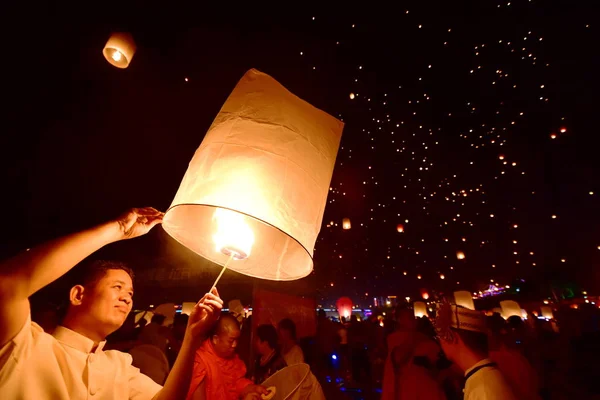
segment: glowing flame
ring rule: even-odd
[[[113,54],[112,55],[112,59],[117,62],[121,60],[122,56],[121,52],[115,50]]]
[[[246,223],[243,215],[236,212],[220,208],[216,208],[213,218],[217,223],[217,232],[212,236],[216,246],[216,251],[221,252],[227,255],[233,255],[233,258],[239,260],[247,258],[250,254],[254,241],[254,235],[251,229]]]

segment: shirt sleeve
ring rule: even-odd
[[[192,376],[190,383],[190,387],[188,392],[187,399],[191,399],[194,393],[206,377],[207,373],[207,369],[198,352],[197,351],[195,358]]]
[[[31,315],[28,316],[23,326],[15,336],[0,348],[0,382],[1,382],[14,371],[18,364],[26,359],[29,355],[34,339],[34,334],[43,334],[43,330],[36,324],[33,324],[31,320]]]
[[[129,364],[128,369],[129,384],[130,390],[129,399],[136,400],[145,400],[152,399],[162,388],[162,386],[158,384],[146,375],[142,374],[138,368]]]

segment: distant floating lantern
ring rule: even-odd
[[[554,133],[553,132],[550,136],[551,139],[556,139],[557,137],[558,136]]]
[[[440,279],[444,280],[445,279],[445,275],[444,274],[440,274],[439,278],[440,276]]]
[[[504,319],[508,319],[512,316],[517,316],[522,319],[522,312],[521,308],[517,302],[512,300],[505,300],[500,302],[500,304],[502,312],[502,316]]]
[[[229,268],[246,275],[271,280],[294,280],[308,275],[313,269],[313,252],[321,224],[344,123],[295,96],[270,76],[253,69],[247,72],[238,83],[216,117],[191,161],[175,197],[163,220],[163,227],[170,236],[191,250],[215,263],[226,266],[233,259]],[[252,236],[252,255],[248,252],[249,232]],[[216,249],[216,239],[221,240]]]
[[[356,95],[354,93],[350,93],[350,95],[349,96],[351,100],[355,99]]]
[[[506,159],[505,158],[505,156],[503,155],[499,155],[499,159],[502,160]]]
[[[419,275],[417,275],[417,279],[420,279],[418,280],[422,279],[422,277],[419,273]]]
[[[342,297],[337,300],[336,305],[340,318],[343,317],[346,319],[350,318],[352,310],[353,304],[352,300],[348,297]]]
[[[560,133],[566,133],[567,131],[566,127],[561,127],[560,129]]]
[[[455,304],[471,310],[475,310],[475,308],[472,296],[470,292],[466,291],[455,291],[454,294]]]
[[[429,295],[429,294],[426,289],[421,289],[421,296],[424,300],[428,300],[430,296]]]
[[[461,260],[465,259],[465,255],[463,251],[457,251],[456,254],[457,259]]]
[[[196,303],[194,302],[183,302],[181,312],[183,314],[191,315],[191,313]]]
[[[404,228],[403,224],[398,224],[397,227],[397,231],[398,233],[402,233],[404,232]]]
[[[413,308],[414,306],[414,312],[415,318],[427,317],[428,316],[427,307],[425,303],[420,301],[414,303]]]
[[[131,62],[136,50],[136,46],[131,34],[123,32],[112,33],[103,50],[103,55],[109,63],[118,68],[127,68]]]
[[[343,219],[343,223],[342,225],[344,230],[348,230],[351,229],[351,222],[349,218],[345,218]]]

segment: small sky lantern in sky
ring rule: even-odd
[[[421,289],[421,296],[424,300],[428,300],[430,296],[429,295],[429,294],[426,289]]]
[[[343,318],[348,319],[351,317],[352,307],[353,309],[353,304],[352,300],[348,297],[342,297],[337,300],[336,305],[340,317],[345,317]]]
[[[103,55],[110,64],[118,68],[127,68],[131,62],[136,50],[136,46],[131,34],[123,32],[112,33],[103,50]]]
[[[355,99],[356,96],[355,93],[350,93],[349,97],[350,97],[351,100]]]
[[[561,127],[560,129],[560,133],[566,133],[567,131],[566,127]]]
[[[398,233],[402,233],[404,232],[404,228],[403,224],[398,224],[397,227],[397,231]]]
[[[226,268],[254,277],[273,280],[294,280],[307,276],[313,269],[313,251],[321,225],[343,127],[342,122],[298,98],[271,77],[256,70],[250,70],[240,80],[216,117],[191,161],[177,193],[163,220],[163,227],[170,236],[191,250],[223,267],[213,286],[217,283]],[[270,140],[263,140],[267,133]]]
[[[465,253],[462,251],[457,251],[456,254],[457,259],[461,260],[465,259]]]
[[[344,218],[343,221],[342,225],[344,230],[348,230],[351,229],[351,222],[349,218]]]

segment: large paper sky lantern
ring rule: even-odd
[[[418,301],[414,303],[414,312],[415,318],[427,317],[428,313],[426,303],[419,301]]]
[[[454,294],[455,304],[471,310],[475,310],[474,302],[471,293],[467,291],[455,291]]]
[[[191,161],[177,193],[164,218],[163,227],[174,239],[203,257],[246,275],[273,280],[294,280],[308,275],[313,269],[312,257],[315,243],[320,229],[343,127],[342,122],[295,96],[270,76],[253,69],[244,75],[228,98],[209,129]]]
[[[351,316],[353,303],[351,299],[348,297],[342,297],[337,300],[336,305],[340,318],[343,317],[348,320]]]
[[[512,316],[517,316],[521,318],[523,317],[522,315],[522,311],[520,306],[516,301],[510,300],[505,300],[500,302],[500,304],[502,312],[502,316],[506,319],[507,319]]]
[[[103,54],[107,61],[115,67],[124,69],[128,67],[136,51],[136,46],[131,34],[123,32],[112,33],[103,50]]]

